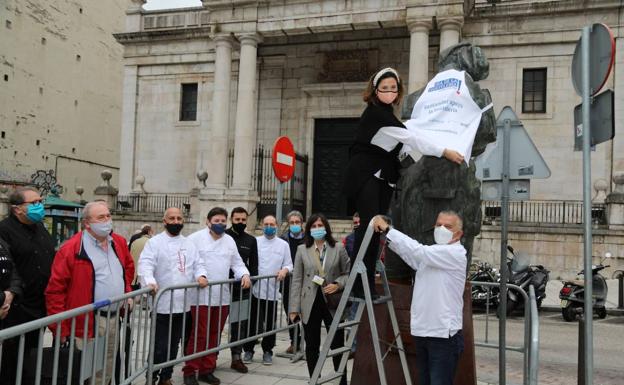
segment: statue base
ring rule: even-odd
[[[406,352],[411,378],[414,385],[419,384],[414,341],[410,333],[410,309],[413,287],[407,284],[390,283],[390,290],[392,294],[394,306],[404,347]],[[376,385],[380,383],[375,359],[367,313],[364,312],[357,336],[357,349],[355,354],[351,380],[351,384],[368,385]],[[456,385],[477,385],[475,360],[474,335],[472,320],[471,287],[467,281],[464,292],[463,326],[464,344],[464,350],[459,361],[454,383]],[[381,344],[382,356],[387,349],[388,344],[394,342],[390,318],[385,304],[374,305],[375,315]],[[398,352],[395,348],[385,357],[384,364],[388,384],[399,385],[404,385],[405,382]],[[381,285],[378,281],[377,286],[377,293],[384,292]]]

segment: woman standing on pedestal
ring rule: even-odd
[[[356,211],[360,213],[361,224],[355,232],[352,263],[356,257],[370,220],[376,215],[387,213],[392,195],[399,177],[399,154],[406,153],[414,149],[425,155],[440,157],[443,156],[453,162],[460,164],[464,158],[460,153],[422,140],[410,133],[394,114],[394,107],[400,103],[403,95],[403,86],[397,71],[389,67],[381,70],[371,77],[364,95],[364,101],[368,104],[361,117],[354,141],[350,149],[350,158],[346,173],[345,187],[351,213]],[[379,234],[375,232],[364,257],[371,293],[374,293],[375,264],[379,250]],[[359,283],[356,287],[356,292],[361,290]]]

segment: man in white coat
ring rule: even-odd
[[[415,343],[420,385],[452,385],[458,361],[464,346],[462,330],[463,293],[466,280],[466,250],[460,242],[463,232],[462,220],[458,214],[452,211],[441,211],[438,216],[434,230],[435,245],[427,246],[392,228],[382,216],[373,217],[373,226],[377,232],[386,232],[387,245],[400,256],[416,273],[410,312],[411,316],[410,328]]]
[[[216,207],[209,211],[206,222],[207,228],[198,231],[188,236],[199,251],[200,257],[208,268],[208,281],[213,282],[228,280],[230,270],[234,271],[234,279],[241,279],[241,287],[245,289],[251,286],[249,272],[240,256],[234,239],[225,233],[227,222],[228,213],[224,208]],[[208,349],[216,347],[219,343],[219,339],[229,313],[230,297],[230,284],[213,286],[200,290],[199,295],[192,293],[191,298],[193,304],[191,311],[193,322],[186,347],[186,354],[190,355]],[[185,385],[197,385],[199,381],[215,385],[220,384],[220,380],[214,374],[217,358],[217,352],[185,362],[183,370]]]
[[[168,208],[165,212],[163,222],[166,230],[148,240],[139,258],[138,267],[138,275],[143,287],[151,287],[155,293],[161,288],[176,285],[187,284],[197,281],[202,288],[208,285],[206,267],[192,242],[180,234],[184,220],[181,209],[175,208]],[[157,312],[154,349],[154,364],[162,363],[177,357],[178,349],[182,336],[183,322],[190,317],[190,295],[185,296],[186,290],[173,290],[173,296],[168,293],[163,294],[155,305],[155,311]],[[171,378],[174,367],[170,366],[152,373],[153,383],[158,379],[158,385],[171,385]],[[171,345],[166,344],[170,337]],[[169,349],[170,355],[166,356]]]
[[[250,319],[250,335],[273,330],[277,316],[278,302],[281,298],[279,283],[284,280],[293,268],[289,245],[287,242],[277,236],[277,219],[272,215],[266,215],[262,221],[263,235],[256,238],[258,249],[258,276],[276,275],[276,277],[261,279],[254,283],[252,291],[252,299]],[[272,365],[273,348],[276,340],[275,334],[263,337],[261,345],[263,350],[263,365]],[[244,363],[252,362],[256,340],[243,345],[244,353]]]

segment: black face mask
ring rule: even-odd
[[[178,236],[183,228],[184,225],[182,224],[173,224],[167,223],[166,222],[165,227],[168,233],[174,236]]]
[[[232,224],[232,229],[238,234],[243,234],[246,228],[246,224],[244,223],[234,223],[236,224]]]

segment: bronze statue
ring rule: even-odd
[[[476,169],[473,159],[459,166],[443,158],[424,156],[416,163],[409,157],[403,160],[403,167],[394,197],[390,207],[390,215],[396,228],[425,244],[434,244],[433,230],[438,213],[443,210],[453,210],[462,215],[464,222],[464,234],[462,242],[468,252],[468,266],[470,266],[472,246],[475,236],[479,234],[481,225],[480,192],[481,183],[475,176]],[[453,69],[466,72],[466,84],[472,98],[481,109],[491,103],[491,97],[488,89],[481,89],[477,81],[487,78],[489,71],[489,64],[480,48],[466,42],[462,42],[443,51],[438,62],[439,72]],[[482,114],[472,149],[473,158],[483,153],[488,143],[496,141],[496,126],[494,110],[490,108]],[[413,270],[389,250],[386,252],[386,266],[389,278],[397,281],[410,280]],[[423,92],[424,88],[407,96],[404,101],[401,117],[404,121],[409,119],[414,105]]]

